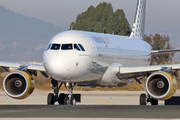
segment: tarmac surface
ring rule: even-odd
[[[27,98],[23,100],[15,100],[8,97],[2,90],[0,93],[0,119],[9,118],[16,118],[20,119],[29,118],[46,118],[44,117],[53,118],[72,119],[99,118],[103,118],[109,119],[107,118],[120,119],[118,118],[125,119],[149,119],[180,119],[180,106],[167,106],[163,105],[163,101],[159,102],[159,106],[153,106],[149,105],[145,106],[139,106],[139,95],[143,92],[141,91],[130,92],[124,91],[76,91],[73,93],[81,93],[81,97],[82,101],[75,106],[58,105],[50,106],[46,105],[47,95],[50,91],[42,91],[36,90],[32,95]],[[180,91],[177,91],[176,95],[180,95]]]
[[[104,91],[74,91],[73,93],[75,94],[80,93],[81,95],[81,103],[77,103],[77,105],[114,105],[139,105],[139,97],[141,93],[146,93],[142,91]],[[0,91],[0,105],[46,105],[47,103],[47,97],[48,93],[50,93],[53,91],[42,91],[38,90],[34,89],[36,90],[27,98],[22,100],[19,100],[13,99],[6,95],[4,91]],[[69,93],[66,91],[60,91],[60,93]]]
[[[43,117],[54,118],[58,117],[63,118],[150,118],[167,119],[180,118],[179,109],[180,111],[180,106],[139,106],[133,105],[135,106],[125,105],[87,105],[67,106],[63,105],[61,106],[55,105],[57,106],[37,105],[18,105],[12,106],[14,105],[8,105],[10,106],[5,105],[0,107],[0,116],[4,118],[5,117],[10,118],[8,117],[15,118],[34,118]]]

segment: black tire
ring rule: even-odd
[[[140,105],[146,105],[147,104],[146,95],[147,94],[141,94],[140,97]]]
[[[68,97],[67,95],[64,99],[64,104],[67,105],[76,105],[76,101],[72,95],[70,102]]]
[[[59,96],[58,101],[59,105],[64,105],[64,100],[66,96],[64,93],[60,93]]]
[[[151,98],[151,102],[150,100],[151,105],[158,105],[158,100],[157,100],[153,98]]]
[[[71,98],[70,105],[76,105],[76,101],[74,97],[72,96]]]
[[[69,99],[67,95],[64,99],[64,105],[68,105],[68,104]]]
[[[53,93],[49,93],[47,99],[47,104],[50,105],[54,105],[54,94]]]

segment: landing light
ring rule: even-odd
[[[69,83],[67,81],[66,84],[67,88],[69,85]]]

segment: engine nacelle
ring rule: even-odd
[[[15,71],[17,72],[12,72],[5,76],[7,77],[4,78],[3,85],[4,91],[5,91],[7,95],[15,99],[22,99],[26,98],[33,92],[35,85],[35,81],[29,73],[22,71]]]
[[[165,72],[159,71],[160,72],[155,72],[151,74],[148,78],[146,82],[146,86],[147,92],[150,96],[157,100],[166,100],[172,97],[174,94],[177,88],[177,82],[175,78],[170,74]]]

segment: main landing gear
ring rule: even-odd
[[[69,89],[68,95],[63,94],[65,93],[60,93],[60,95],[59,92],[59,90],[63,84],[62,82],[58,87],[58,81],[57,81],[53,79],[51,81],[52,88],[54,91],[54,93],[49,93],[47,99],[47,104],[50,105],[54,105],[55,102],[58,102],[60,106],[61,105],[76,105],[76,101],[74,97],[73,96],[73,88],[75,85],[76,84],[70,83],[68,87]],[[58,97],[58,93],[59,95],[59,96]]]
[[[158,100],[156,100],[152,98],[148,95],[147,97],[146,94],[145,95],[144,93],[140,95],[140,97],[139,101],[140,105],[147,105],[148,102],[152,103],[150,104],[153,105],[158,105]]]
[[[153,99],[155,98],[150,97],[150,95],[147,95],[143,93],[140,95],[140,97],[139,101],[140,105],[147,105],[148,102],[152,103],[150,104],[153,105],[158,105],[158,100]],[[146,90],[146,89],[142,84],[139,79],[135,78],[136,81]]]

